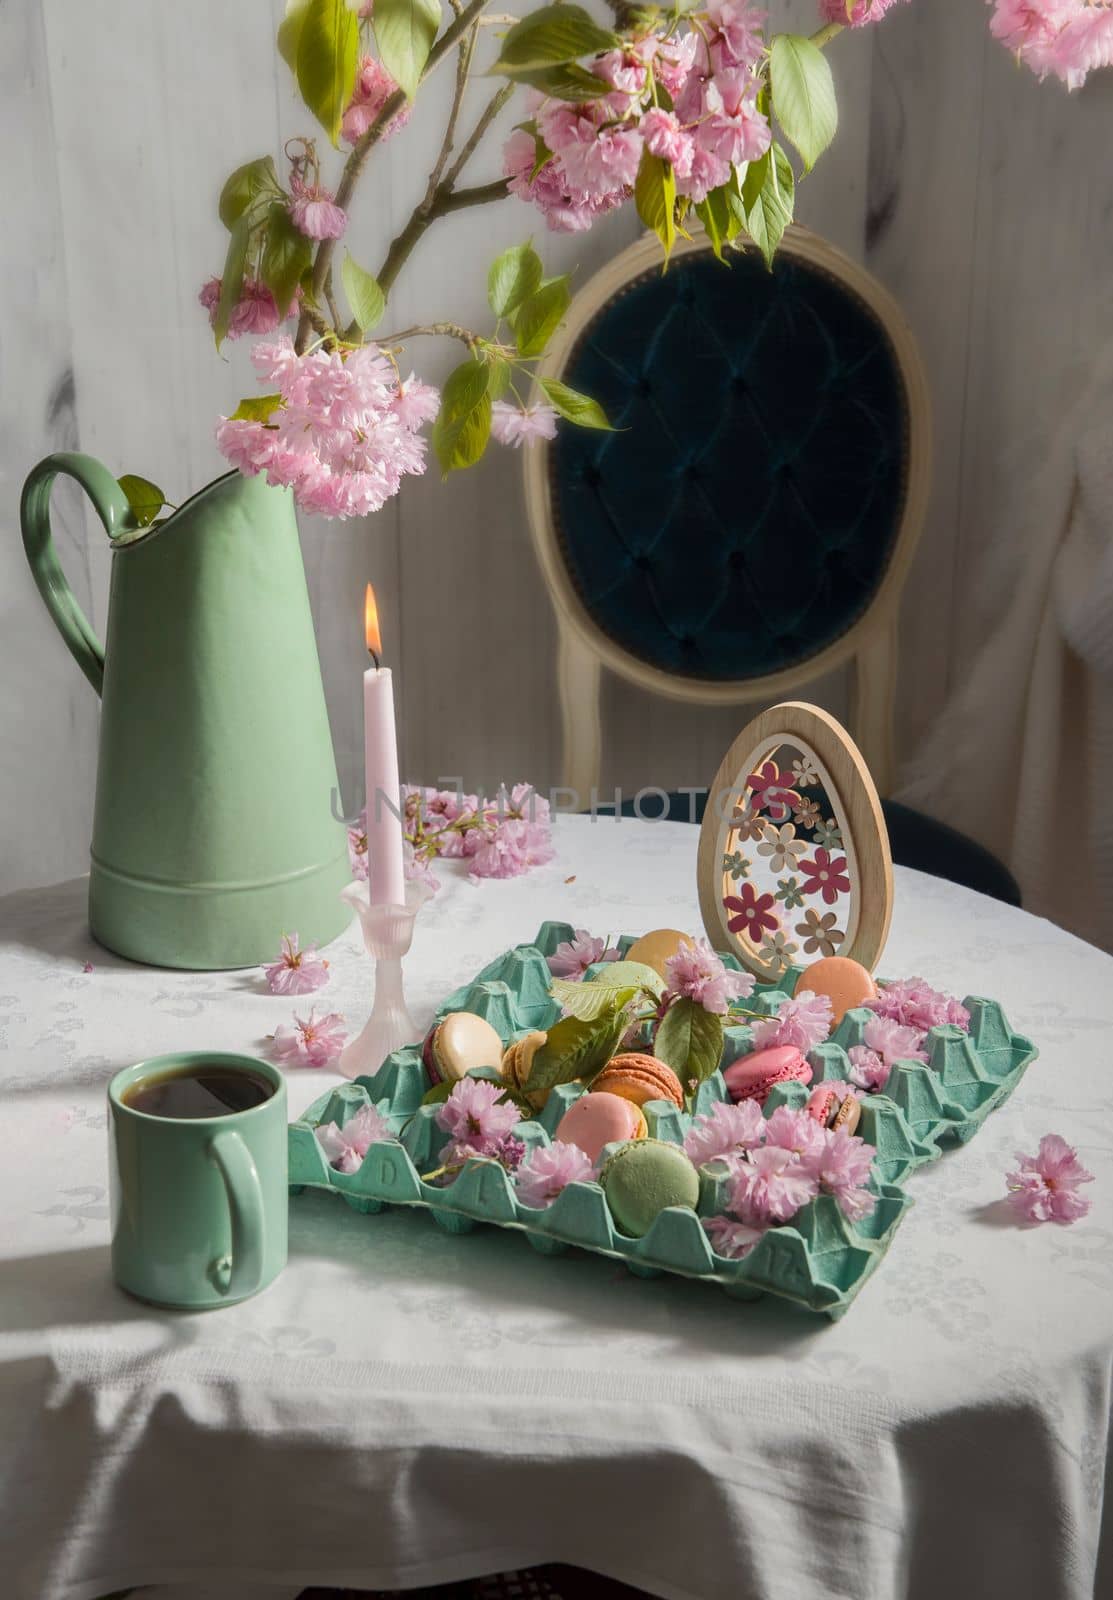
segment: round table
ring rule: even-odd
[[[1113,1512],[1105,1512],[1113,1354],[1113,960],[1048,923],[935,879],[898,870],[895,921],[881,971],[995,998],[1042,1052],[1015,1095],[972,1142],[910,1178],[915,1203],[881,1268],[839,1324],[767,1300],[749,1305],[687,1280],[641,1280],[582,1252],[545,1259],[496,1227],[453,1238],[418,1211],[359,1216],[332,1196],[308,1191],[290,1201],[290,1265],[269,1291],[213,1315],[159,1313],[126,1298],[109,1280],[104,1085],[121,1064],[177,1048],[257,1051],[295,1004],[267,992],[260,973],[197,974],[140,968],[99,949],[88,936],[81,881],[19,894],[0,902],[0,1101],[4,1146],[0,1177],[0,1572],[5,1600],[84,1600],[130,1584],[230,1582],[293,1594],[300,1586],[407,1587],[552,1560],[593,1568],[665,1597],[779,1600],[1066,1596],[1113,1592]],[[439,999],[548,917],[615,934],[664,925],[698,930],[695,829],[682,824],[560,818],[555,863],[516,881],[475,884],[445,868],[441,893],[421,913],[406,978],[415,1017],[424,1024]],[[1011,1156],[1051,1130],[1067,1137],[1096,1176],[1091,1216],[1069,1228],[1018,1226],[1000,1204]],[[331,948],[332,982],[315,997],[360,1027],[369,1007],[370,972],[354,926]],[[292,1115],[338,1079],[324,1071],[288,1072]]]

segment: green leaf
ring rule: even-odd
[[[247,216],[242,216],[233,224],[221,280],[221,288],[213,325],[214,338],[218,351],[227,332],[232,312],[239,301],[246,268],[247,251],[250,235],[250,224]]]
[[[492,400],[500,399],[505,393],[509,385],[511,374],[511,369],[508,362],[500,358],[486,357],[490,370],[489,391]]]
[[[583,1022],[593,1022],[605,1017],[614,1016],[641,992],[637,984],[615,989],[600,989],[589,983],[570,980],[556,980],[551,989],[554,999],[558,1001],[566,1015]]]
[[[429,1105],[437,1105],[445,1103],[455,1086],[455,1082],[442,1081],[430,1088],[423,1096],[420,1103],[422,1106]]]
[[[776,250],[793,214],[795,180],[791,165],[782,148],[775,144],[758,160],[750,164],[743,187],[743,202],[748,233],[763,255],[767,265],[771,269]]]
[[[550,403],[562,417],[580,427],[609,431],[613,431],[605,412],[598,402],[555,379],[541,378],[539,382]]]
[[[136,523],[143,527],[150,525],[167,502],[162,490],[141,476],[126,474],[117,480],[127,500]]]
[[[537,290],[542,281],[544,271],[542,262],[531,242],[507,249],[491,264],[488,276],[488,298],[492,311],[499,317],[510,315]]]
[[[343,0],[309,0],[298,38],[296,64],[296,74],[299,91],[306,105],[324,128],[334,146],[338,146],[341,118],[352,95],[359,59],[359,33],[356,15]]]
[[[524,1089],[527,1095],[547,1090],[560,1083],[592,1079],[612,1057],[627,1027],[627,1019],[621,1015],[610,1015],[587,1021],[572,1017],[561,1018],[548,1032],[545,1044],[534,1055]]]
[[[601,988],[620,988],[634,983],[657,1001],[665,993],[665,982],[654,968],[637,961],[624,960],[605,964],[589,982],[589,986]]]
[[[386,299],[375,277],[357,264],[346,249],[341,269],[341,279],[346,297],[354,318],[361,330],[366,333],[376,327],[385,312]]]
[[[786,136],[797,150],[809,171],[834,137],[838,123],[838,110],[831,68],[823,52],[806,37],[780,33],[772,39],[770,49],[770,79],[773,110]]]
[[[598,100],[600,93],[600,79],[576,63],[572,62],[534,69],[516,69],[508,75],[513,77],[514,81],[537,89],[550,97],[572,102]],[[495,71],[503,70],[496,66]]]
[[[301,278],[312,258],[312,242],[294,226],[284,203],[276,202],[269,208],[266,219],[266,235],[260,270],[262,279],[273,295],[281,317],[291,305]]]
[[[579,58],[615,48],[620,42],[617,35],[600,27],[582,7],[570,4],[547,5],[523,18],[505,36],[494,71],[517,77],[524,71],[577,61]]]
[[[520,305],[512,320],[519,354],[524,357],[536,357],[544,352],[552,335],[560,325],[571,299],[567,276],[561,276],[543,284]]]
[[[472,465],[483,454],[489,437],[491,420],[490,367],[484,361],[469,359],[451,373],[444,386],[440,411],[432,428],[432,441],[444,473]]]
[[[373,25],[382,63],[411,101],[415,94],[441,22],[441,0],[376,0],[373,15]]]
[[[231,415],[229,420],[246,420],[266,423],[274,412],[283,407],[283,397],[277,393],[270,394],[242,399],[236,409]]]
[[[692,1080],[703,1082],[718,1069],[723,1054],[724,1034],[722,1019],[692,999],[682,998],[675,1001],[659,1024],[654,1042],[654,1055],[673,1068],[687,1092]]]
[[[298,47],[303,26],[309,7],[310,0],[287,0],[286,13],[277,33],[277,44],[280,55],[290,69],[296,76]]]
[[[646,226],[656,233],[662,244],[667,262],[676,239],[675,210],[676,192],[675,179],[671,165],[644,149],[639,166],[634,190],[637,213]]]
[[[219,203],[219,218],[229,231],[241,215],[250,210],[258,198],[265,194],[273,196],[281,194],[273,160],[269,155],[240,166],[228,178],[221,192]]]

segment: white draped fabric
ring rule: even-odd
[[[896,918],[882,970],[996,998],[1043,1052],[1014,1096],[972,1142],[909,1180],[915,1203],[880,1270],[838,1325],[680,1280],[642,1281],[583,1253],[545,1259],[497,1228],[451,1238],[415,1212],[362,1217],[321,1193],[292,1199],[290,1266],[267,1292],[237,1307],[197,1316],[160,1313],[128,1299],[109,1282],[104,1089],[116,1067],[180,1047],[255,1051],[292,1005],[267,993],[258,975],[150,971],[114,958],[89,942],[79,882],[0,901],[0,1116],[5,1146],[0,1175],[0,1587],[6,1600],[85,1600],[132,1583],[288,1596],[301,1585],[410,1586],[554,1559],[607,1572],[670,1600],[799,1600],[800,1596],[919,1600],[977,1592],[985,1600],[1081,1600],[1113,1586],[1113,1537],[1107,1495],[1113,1319],[1113,1095],[1108,1064],[1113,961],[1048,923],[924,876],[898,871]],[[603,932],[698,926],[693,827],[562,818],[555,863],[516,882],[475,885],[453,876],[422,914],[406,976],[416,1015],[549,916]],[[1011,1156],[1051,1130],[1066,1136],[1095,1174],[1092,1215],[1070,1228],[1017,1226],[1000,1205]],[[368,970],[354,928],[331,949],[332,981],[319,997],[360,1025],[368,1007]],[[288,1081],[294,1113],[336,1079],[295,1069]]]

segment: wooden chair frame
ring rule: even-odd
[[[601,762],[600,681],[603,666],[646,691],[690,704],[720,706],[781,699],[853,658],[855,668],[850,726],[882,795],[893,782],[893,712],[897,651],[896,632],[900,598],[925,518],[930,483],[931,415],[926,379],[916,341],[897,304],[877,280],[835,247],[801,226],[792,225],[781,244],[781,254],[825,272],[858,298],[879,321],[890,342],[905,390],[909,425],[905,501],[897,536],[885,573],[867,611],[844,634],[805,661],[768,674],[737,681],[713,682],[671,673],[635,658],[605,634],[588,613],[568,574],[556,535],[549,481],[550,446],[544,441],[523,453],[526,504],[533,545],[555,609],[558,628],[558,676],[563,739],[563,783],[585,802],[599,782]],[[539,375],[559,378],[585,328],[618,291],[660,262],[660,243],[650,234],[627,248],[587,283],[570,305],[568,317],[539,366]],[[703,235],[679,242],[672,257],[711,253],[711,246]]]

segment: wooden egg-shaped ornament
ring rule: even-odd
[[[747,725],[730,747],[714,780],[702,825],[698,861],[698,893],[707,936],[716,949],[733,953],[761,982],[810,989],[808,970],[815,964],[815,989],[829,992],[838,1015],[875,992],[872,976],[885,944],[891,918],[893,883],[888,837],[877,791],[859,750],[839,721],[816,706],[788,701],[768,709]]]

